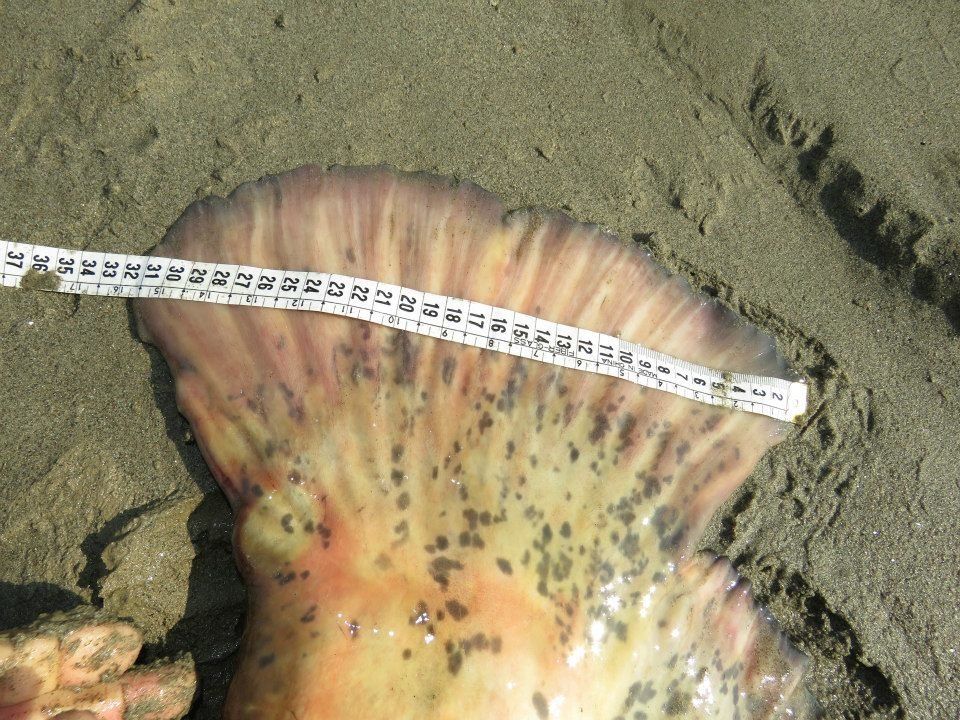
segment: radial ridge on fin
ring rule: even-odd
[[[729,565],[694,553],[704,524],[790,426],[769,418],[709,406],[622,382],[335,316],[162,300],[134,301],[141,334],[160,349],[173,370],[179,406],[192,425],[202,452],[236,512],[235,553],[251,595],[241,661],[225,709],[225,718],[339,718],[440,720],[490,718],[786,717],[805,663],[755,607]],[[657,266],[644,251],[554,211],[507,211],[496,197],[470,183],[385,168],[305,167],[193,204],[173,226],[155,254],[186,259],[347,274],[472,300],[622,337],[693,362],[736,372],[783,377],[787,370],[771,339]]]

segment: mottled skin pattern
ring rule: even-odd
[[[164,301],[136,303],[142,334],[161,349],[175,373],[179,403],[236,514],[235,552],[249,589],[250,607],[240,663],[224,717],[303,720],[330,718],[398,719],[541,718],[770,717],[783,712],[803,664],[755,609],[727,565],[690,555],[703,524],[786,428],[771,419],[713,408],[620,381],[318,314]],[[527,212],[505,216],[499,201],[474,186],[380,169],[323,171],[310,167],[241,187],[229,198],[192,205],[156,252],[164,255],[268,267],[340,272],[480,301],[614,334],[714,367],[756,373],[783,372],[768,340],[666,276],[638,251],[558,214]]]
[[[196,676],[189,658],[133,668],[143,642],[141,634],[132,626],[87,607],[82,606],[66,613],[55,613],[42,617],[32,625],[0,634],[0,720],[177,720],[190,708],[196,684]]]

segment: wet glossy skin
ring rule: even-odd
[[[542,405],[558,407],[571,391],[553,371],[527,370],[510,358],[486,356],[474,360],[496,388],[498,374],[508,378],[498,392],[453,390],[443,380],[407,409],[408,424],[402,439],[359,440],[337,406],[303,412],[302,431],[251,473],[246,447],[212,444],[220,472],[241,479],[233,500],[238,509],[237,549],[251,593],[251,610],[240,671],[231,694],[230,717],[283,717],[281,708],[299,718],[364,717],[548,717],[577,717],[591,707],[595,717],[616,717],[634,706],[648,711],[700,702],[734,708],[738,653],[712,655],[732,643],[717,625],[755,622],[752,607],[742,591],[724,589],[735,580],[725,566],[688,558],[691,510],[754,464],[757,450],[730,442],[740,425],[756,420],[700,408],[671,408],[672,400],[652,395],[639,416],[617,408],[619,383],[606,381],[607,408],[547,414]],[[373,428],[391,423],[380,408],[404,406],[410,394],[382,378],[390,361],[381,355],[375,376],[356,375],[349,402],[370,410],[359,423]],[[456,423],[443,431],[432,392],[463,409]],[[794,680],[789,663],[764,662],[765,672],[776,676],[773,698]],[[268,418],[278,416],[286,393],[264,389],[258,400]],[[776,637],[764,627],[748,654],[778,652]],[[676,412],[693,413],[685,430],[662,427]],[[757,678],[746,672],[741,682],[750,693]],[[248,436],[260,432],[251,412]],[[310,428],[339,427],[335,434]],[[315,407],[308,392],[302,405]]]
[[[179,403],[236,514],[235,551],[251,593],[243,656],[225,708],[225,718],[420,718],[549,718],[768,717],[782,712],[803,663],[758,616],[727,565],[690,556],[704,523],[786,428],[769,419],[710,408],[620,382],[328,316],[164,301],[137,304],[142,334],[161,349],[175,373]],[[645,257],[561,216],[519,215],[504,221],[500,203],[476,188],[378,170],[327,174],[310,168],[242,188],[228,201],[192,207],[158,251],[180,257],[351,274],[504,306],[632,339],[705,364],[751,372],[775,372],[778,366],[768,341],[662,275]]]

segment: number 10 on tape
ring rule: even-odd
[[[456,297],[435,294],[373,280],[329,273],[262,268],[242,265],[196,262],[182,259],[73,250],[0,240],[0,280],[5,287],[20,287],[87,295],[167,299],[321,312],[353,318],[424,335],[565,367],[616,377],[702,402],[795,422],[807,411],[807,384],[778,378],[726,373],[678,359],[616,337]]]

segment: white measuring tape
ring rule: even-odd
[[[198,262],[172,258],[73,250],[0,240],[2,287],[21,287],[27,277],[27,288],[86,295],[186,300],[234,305],[314,311],[350,317],[393,328],[556,365],[615,377],[698,401],[795,422],[807,411],[807,385],[801,382],[750,375],[726,373],[671,357],[619,338],[480,303],[356,277],[324,273],[261,268],[240,265]]]

